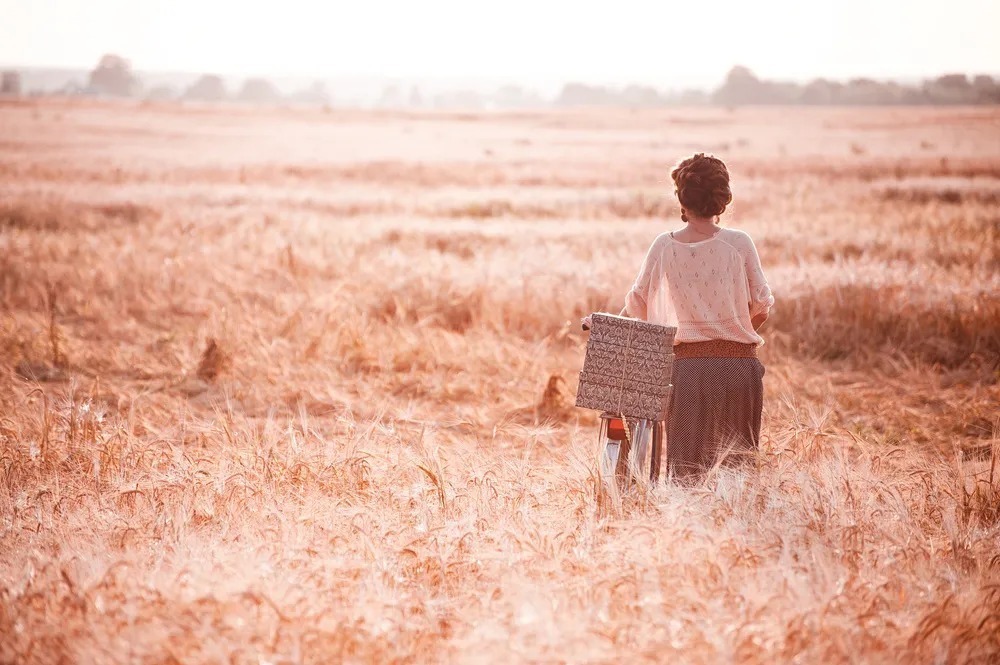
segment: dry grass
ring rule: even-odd
[[[994,111],[802,109],[776,123],[775,111],[598,113],[578,111],[471,116],[243,111],[234,114],[154,106],[137,109],[55,103],[4,105],[0,115],[18,138],[0,149],[0,662],[604,662],[995,662],[1000,656],[1000,246]],[[732,166],[737,197],[729,222],[754,234],[779,303],[765,330],[766,407],[763,450],[752,472],[715,471],[693,488],[665,484],[621,496],[602,485],[596,474],[595,416],[571,406],[583,345],[579,316],[618,305],[652,237],[675,224],[666,178],[670,161],[703,145],[715,145]]]

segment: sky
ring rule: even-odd
[[[360,76],[506,79],[526,83],[557,80],[612,84],[642,83],[680,87],[719,83],[734,64],[743,64],[765,78],[803,80],[820,76],[839,79],[858,77],[919,79],[950,72],[1000,74],[1000,0],[731,0],[648,1],[526,0],[280,0],[0,0],[0,63],[9,66],[92,67],[103,53],[117,53],[129,59],[137,70],[277,76]]]

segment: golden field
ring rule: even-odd
[[[664,662],[701,663],[996,663],[1000,655],[1000,111],[981,108],[553,111],[468,114],[223,108],[24,101],[0,105],[0,663]],[[715,470],[693,489],[664,484],[619,495],[597,479],[596,414],[571,407],[585,342],[578,321],[592,310],[617,310],[653,237],[680,224],[668,177],[671,163],[696,151],[714,152],[730,164],[735,200],[723,221],[753,234],[778,304],[763,331],[766,399],[761,453],[754,471]]]

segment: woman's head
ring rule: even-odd
[[[675,192],[682,207],[682,219],[688,222],[688,213],[697,217],[710,218],[723,213],[726,207],[733,199],[729,184],[729,175],[725,164],[717,158],[699,153],[678,163],[670,173],[675,185]]]

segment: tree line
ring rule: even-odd
[[[979,75],[971,78],[965,74],[949,74],[913,84],[858,78],[843,82],[818,78],[804,84],[764,80],[745,67],[737,66],[732,68],[721,85],[712,92],[694,90],[664,93],[649,87],[631,86],[621,89],[572,83],[565,86],[554,103],[561,106],[622,106],[717,105],[732,107],[740,106],[789,105],[975,105],[1000,103],[1000,82],[988,75]]]
[[[521,87],[508,85],[490,94],[467,90],[462,90],[426,97],[415,87],[387,86],[375,102],[375,106],[397,108],[434,106],[476,108],[500,107],[515,108],[550,106],[570,107],[589,106],[649,107],[688,105],[720,105],[729,107],[763,105],[973,105],[1000,103],[1000,82],[988,75],[949,74],[911,84],[862,78],[841,82],[819,78],[804,84],[760,79],[747,67],[737,66],[731,69],[720,86],[712,91],[695,90],[665,91],[649,86],[633,85],[618,88],[573,82],[566,84],[554,98],[548,99]],[[283,94],[265,78],[247,78],[236,90],[230,90],[221,76],[206,73],[181,91],[163,85],[146,90],[128,59],[109,53],[90,72],[86,86],[72,86],[58,92],[64,94],[140,98],[156,101],[183,100],[206,102],[234,101],[258,104],[297,103],[323,105],[331,104],[331,97],[321,81],[289,95]],[[0,71],[0,95],[24,95],[20,72]]]

